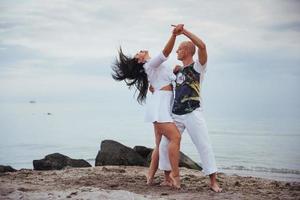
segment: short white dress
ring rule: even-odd
[[[154,89],[153,93],[149,92],[147,96],[146,103],[145,122],[174,122],[171,115],[174,96],[173,91],[159,90],[164,86],[172,84],[173,81],[175,81],[176,77],[173,72],[172,68],[169,68],[161,63],[167,60],[167,59],[162,52],[155,57],[150,59],[143,66],[148,77],[148,82],[152,85]]]

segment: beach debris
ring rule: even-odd
[[[102,171],[109,172],[120,173],[124,173],[127,171],[125,169],[113,168],[108,168],[104,167],[103,166]]]
[[[237,180],[234,184],[234,186],[239,187],[241,186],[241,183],[238,181]]]

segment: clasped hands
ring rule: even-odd
[[[184,30],[184,24],[173,25],[173,24],[170,26],[174,27],[176,28],[174,28],[172,33],[176,36],[182,34]]]

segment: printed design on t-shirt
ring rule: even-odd
[[[182,84],[185,80],[185,76],[180,72],[178,74],[177,72],[176,82],[176,86],[178,84]]]
[[[174,103],[172,111],[175,114],[181,115],[184,114],[189,113],[196,109],[196,108],[200,107],[200,73],[196,72],[193,67],[194,63],[182,69],[177,73],[176,80],[175,96]]]

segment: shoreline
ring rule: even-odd
[[[228,175],[236,175],[244,177],[248,177],[250,176],[252,177],[265,179],[273,181],[288,182],[295,182],[300,183],[300,176],[299,174],[281,173],[272,172],[264,171],[245,170],[238,170],[234,169],[232,170],[228,169],[224,170],[224,169],[220,172]],[[286,176],[289,175],[291,176]]]
[[[260,171],[248,169],[241,170],[237,169],[226,169],[220,168],[219,173],[223,173],[227,175],[236,175],[246,177],[244,176],[249,176],[257,178],[261,178],[275,181],[288,182],[299,182],[300,184],[300,174],[294,173],[283,173],[271,171]],[[13,163],[8,163],[10,164],[5,164],[11,166],[17,170],[33,170],[32,162],[27,165],[32,167],[19,167],[15,168]],[[95,159],[86,159],[86,161],[92,165],[94,168],[95,166]],[[285,170],[283,169],[277,169],[280,170]],[[291,176],[286,176],[289,175]]]
[[[1,174],[0,179],[0,197],[6,199],[18,199],[22,197],[24,199],[62,199],[75,197],[83,199],[96,198],[102,196],[108,199],[113,199],[111,195],[124,197],[129,194],[128,199],[135,197],[138,199],[191,199],[195,198],[212,199],[265,199],[269,198],[290,199],[294,199],[300,196],[300,182],[291,182],[277,181],[247,176],[229,175],[223,173],[219,173],[218,178],[220,185],[223,189],[222,193],[215,193],[210,190],[208,184],[208,178],[204,176],[202,172],[184,168],[180,168],[181,172],[182,187],[181,191],[159,185],[163,178],[161,170],[156,174],[154,186],[147,186],[145,175],[147,172],[148,167],[124,166],[96,166],[98,167],[78,168],[67,168],[62,170],[40,171],[25,169],[15,172],[10,172]]]

